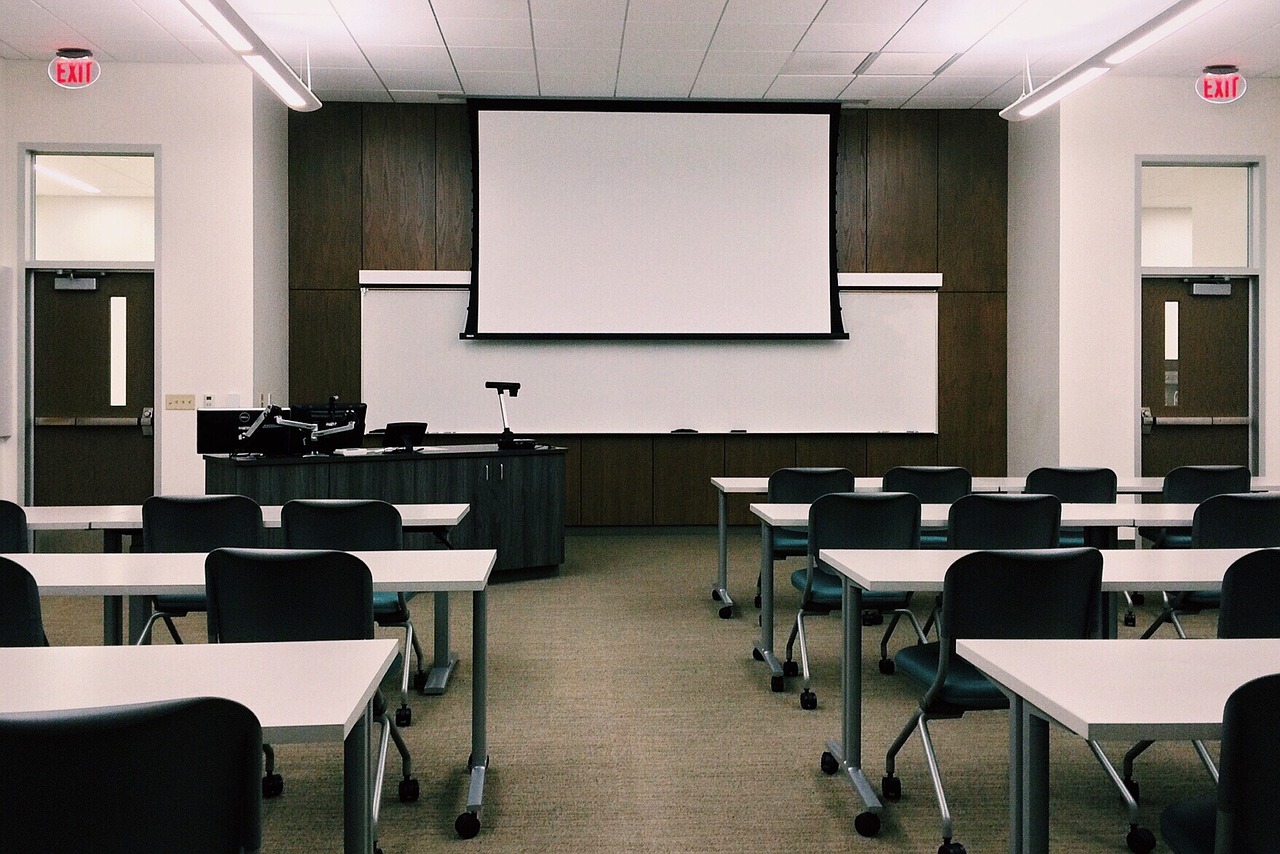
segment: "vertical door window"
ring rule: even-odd
[[[112,296],[109,300],[109,357],[110,363],[109,378],[109,399],[111,407],[125,407],[127,402],[127,296]]]

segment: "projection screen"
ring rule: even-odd
[[[470,102],[476,191],[472,290],[464,337],[801,337],[845,337],[837,298],[834,250],[834,157],[839,106],[823,104],[514,101],[481,99]]]

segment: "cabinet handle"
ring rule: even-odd
[[[487,462],[485,465],[485,477],[486,481],[490,481],[490,467]]]
[[[499,468],[500,476],[500,480],[505,480],[505,473],[504,464],[500,462]]]

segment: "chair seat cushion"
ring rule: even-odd
[[[799,556],[808,555],[808,536],[807,529],[773,528],[773,550],[775,558]]]
[[[373,597],[373,607],[375,619],[380,622],[405,622],[408,618],[406,611],[402,606],[399,594],[395,592],[374,592]]]
[[[1216,796],[1209,795],[1173,803],[1161,813],[1160,824],[1161,834],[1175,854],[1214,854],[1217,810]]]
[[[202,612],[207,610],[207,598],[202,594],[174,594],[154,597],[154,606],[157,611],[173,616],[184,616],[191,611]]]
[[[1220,607],[1221,599],[1221,593],[1219,589],[1186,592],[1179,594],[1175,601],[1176,610],[1194,613],[1204,609],[1212,609]]]
[[[933,548],[944,549],[948,547],[949,543],[948,535],[945,531],[927,532],[921,531],[920,544],[921,548]]]
[[[953,656],[945,684],[935,701],[925,712],[948,713],[972,710],[1001,709],[1008,707],[1008,701],[1004,694],[972,664],[957,656]],[[926,686],[932,685],[936,678],[939,656],[939,644],[935,643],[907,646],[894,657],[896,669]]]
[[[825,572],[816,573],[810,593],[810,602],[821,607],[838,608],[842,603],[842,585],[840,580]],[[908,591],[864,591],[862,595],[862,609],[872,609],[880,611],[890,611],[909,606],[912,594]],[[791,576],[791,584],[799,591],[803,592],[806,582],[807,570],[795,570]]]
[[[1059,534],[1059,547],[1068,548],[1082,547],[1086,545],[1084,528],[1062,528]]]

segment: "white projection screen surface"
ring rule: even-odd
[[[484,102],[473,102],[476,179],[476,258],[466,335],[577,337],[842,337],[837,301],[833,241],[833,151],[838,111],[831,105],[785,105],[712,109],[651,103],[594,109],[532,107],[529,102]]]

